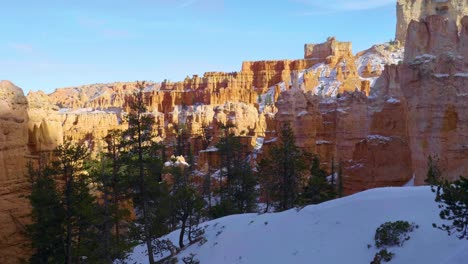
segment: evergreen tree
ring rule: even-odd
[[[333,186],[328,182],[326,172],[320,168],[320,161],[318,156],[314,156],[311,168],[311,175],[308,183],[303,192],[301,196],[301,200],[302,204],[316,204],[333,199],[336,195],[335,191]]]
[[[460,176],[460,179],[453,182],[443,181],[438,181],[433,189],[436,193],[436,197],[435,201],[439,203],[439,208],[441,209],[440,218],[452,222],[449,224],[445,224],[439,225],[433,224],[433,226],[447,232],[448,235],[457,234],[456,236],[460,239],[468,239],[468,179]]]
[[[220,204],[217,205],[212,212],[212,216],[215,218],[231,214],[253,212],[255,208],[257,193],[255,188],[257,184],[257,181],[253,174],[245,152],[239,138],[234,136],[232,133],[230,135],[223,137],[216,146],[219,151],[221,163],[219,172],[220,180],[220,187],[219,191],[220,199]]]
[[[171,173],[174,178],[174,184],[171,193],[172,214],[178,222],[180,228],[179,239],[179,246],[181,249],[185,246],[184,241],[186,231],[188,231],[188,238],[190,243],[192,243],[193,235],[192,230],[197,229],[193,227],[197,225],[204,205],[204,199],[198,194],[197,190],[190,180],[189,175],[190,172],[180,167],[171,167]]]
[[[444,231],[449,235],[455,234],[460,239],[468,239],[468,178],[460,177],[457,181],[452,182],[442,179],[442,174],[438,164],[438,159],[430,156],[428,159],[428,170],[426,182],[431,185],[431,190],[437,194],[435,200],[439,205],[441,211],[439,215],[442,220],[450,221],[450,224],[443,224],[441,225],[433,224],[434,227]]]
[[[63,229],[65,214],[60,199],[60,194],[50,169],[36,170],[30,164],[29,169],[29,175],[31,180],[32,188],[31,194],[28,197],[32,207],[31,219],[32,223],[26,227],[27,234],[31,241],[31,245],[34,250],[34,252],[30,259],[30,263],[36,264],[59,263],[65,263],[65,253],[63,245],[64,236]]]
[[[259,174],[261,178],[261,187],[264,194],[270,200],[276,204],[276,209],[280,211],[290,209],[296,205],[300,187],[300,182],[307,171],[306,160],[308,155],[299,149],[295,143],[295,137],[290,125],[286,122],[281,128],[279,139],[279,143],[271,148],[266,158],[261,161],[259,165]]]
[[[99,202],[97,206],[99,220],[98,231],[98,235],[101,242],[97,245],[96,250],[102,260],[102,263],[111,263],[117,259],[124,260],[131,247],[131,244],[127,235],[121,232],[120,228],[124,223],[129,221],[130,211],[121,202],[124,197],[125,187],[121,170],[122,165],[120,157],[120,146],[121,132],[116,130],[111,130],[104,140],[108,143],[107,151],[101,154],[98,160],[91,162],[90,175],[98,192]]]
[[[94,227],[96,219],[95,197],[91,195],[89,186],[90,180],[83,163],[88,157],[88,153],[86,147],[82,145],[74,144],[68,139],[64,144],[58,147],[54,152],[54,160],[51,167],[52,174],[55,174],[63,184],[63,191],[61,197],[61,201],[65,217],[64,222],[65,263],[69,264],[74,263],[78,263],[83,258],[93,258],[94,250],[93,242],[97,243],[94,238],[96,231]]]
[[[425,182],[430,185],[434,185],[441,182],[441,175],[442,174],[438,165],[439,161],[437,157],[429,156],[428,159],[428,171],[427,173]]]
[[[153,116],[148,113],[144,103],[143,93],[144,83],[137,83],[139,92],[135,94],[134,99],[130,105],[130,112],[127,117],[128,124],[128,128],[123,134],[126,152],[124,154],[126,171],[125,171],[133,197],[133,203],[136,210],[136,222],[133,229],[136,238],[141,239],[146,245],[148,253],[148,259],[150,264],[155,264],[152,241],[158,237],[166,233],[167,229],[168,201],[168,193],[167,186],[162,181],[162,172],[163,162],[161,159],[161,147],[153,141],[153,130],[155,123]]]
[[[74,144],[68,139],[64,144],[56,148],[53,153],[52,162],[39,170],[30,170],[32,183],[32,191],[30,199],[33,208],[32,215],[33,223],[27,227],[28,233],[32,239],[32,246],[37,252],[30,261],[34,263],[52,262],[69,264],[79,263],[84,259],[95,262],[100,258],[96,253],[95,247],[98,242],[96,228],[97,218],[96,199],[90,192],[90,179],[84,166],[85,160],[88,156],[85,146]]]

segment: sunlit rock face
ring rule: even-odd
[[[28,131],[28,104],[22,90],[9,81],[0,81],[0,263],[19,263],[19,258],[23,257],[27,255],[24,249],[20,245],[25,242],[24,238],[21,234],[24,230],[22,225],[27,221],[27,216],[29,212],[29,201],[20,195],[26,195],[29,191],[28,186],[29,186],[26,174]]]
[[[396,40],[403,44],[406,42],[407,30],[412,20],[417,21],[423,20],[425,18],[432,15],[439,15],[451,21],[455,21],[456,25],[460,28],[462,24],[461,21],[464,16],[468,15],[468,2],[465,0],[397,0],[397,17],[396,36]]]
[[[451,180],[461,175],[468,175],[468,106],[467,102],[468,96],[468,17],[461,18],[461,27],[457,27],[455,21],[447,19],[442,16],[430,16],[419,22],[414,21],[409,25],[406,47],[405,61],[401,67],[401,83],[402,91],[407,103],[408,111],[408,129],[411,145],[411,153],[417,184],[423,184],[428,156],[433,155],[438,156],[445,175]]]

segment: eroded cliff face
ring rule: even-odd
[[[445,176],[451,180],[461,175],[468,175],[468,109],[467,101],[468,97],[468,16],[462,18],[460,30],[456,25],[455,21],[446,19],[441,16],[430,16],[420,22],[413,21],[409,26],[405,58],[400,70],[402,91],[408,107],[408,117],[409,135],[411,143],[411,153],[417,184],[423,184],[428,156],[433,154],[439,158]]]
[[[434,15],[439,15],[448,19],[451,21],[455,21],[457,26],[461,28],[461,19],[468,14],[468,2],[465,0],[397,0],[397,17],[396,36],[396,40],[405,45],[408,27],[412,21],[420,21],[429,16]]]
[[[28,194],[28,181],[26,175],[28,131],[28,104],[22,90],[8,81],[0,81],[0,263],[19,263],[19,258],[26,256],[24,249],[21,246],[25,241],[21,234],[24,230],[23,225],[27,220],[27,216],[30,208],[28,200],[20,196]]]

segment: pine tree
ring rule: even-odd
[[[332,199],[336,196],[334,188],[328,181],[326,177],[326,172],[320,168],[320,161],[318,156],[314,156],[311,168],[311,175],[308,183],[303,192],[301,196],[301,202],[304,204],[317,204]]]
[[[124,196],[125,188],[121,171],[122,163],[120,157],[120,147],[121,131],[111,130],[105,138],[107,144],[107,151],[100,154],[99,159],[90,163],[90,175],[97,192],[100,201],[97,205],[97,211],[99,219],[98,232],[100,243],[96,246],[96,251],[103,263],[111,263],[117,259],[124,259],[131,248],[131,244],[127,236],[120,231],[120,228],[124,222],[129,222],[130,210],[121,203]]]
[[[191,232],[197,224],[202,210],[204,206],[204,200],[198,193],[196,187],[190,182],[190,171],[180,167],[172,167],[170,171],[175,180],[171,192],[172,213],[174,217],[178,222],[180,228],[179,239],[179,246],[181,249],[185,246],[184,241],[186,231],[189,231],[188,238],[191,244],[193,236],[192,236]]]
[[[460,239],[468,239],[468,178],[460,177],[457,181],[452,182],[442,179],[442,174],[438,164],[438,159],[430,156],[428,159],[428,170],[426,182],[431,185],[431,190],[437,194],[435,200],[439,205],[441,211],[439,215],[442,220],[450,221],[450,224],[446,224],[438,225],[434,223],[432,226],[446,232],[449,236],[455,234]]]
[[[261,161],[259,165],[259,173],[261,180],[261,187],[263,192],[272,202],[277,203],[276,209],[281,211],[289,209],[293,207],[297,204],[300,186],[300,182],[307,171],[306,160],[308,155],[299,149],[295,143],[295,137],[290,125],[286,122],[281,128],[279,139],[279,143],[271,148],[266,158]]]
[[[455,234],[460,239],[468,239],[468,179],[460,176],[460,179],[453,182],[443,181],[438,181],[434,190],[436,193],[436,197],[435,201],[439,203],[439,208],[441,209],[440,216],[441,219],[452,222],[449,224],[445,224],[439,225],[433,224],[433,226],[446,232],[450,235]]]
[[[36,264],[59,263],[65,263],[65,253],[63,245],[64,237],[63,226],[65,215],[60,199],[60,193],[56,185],[53,175],[49,169],[37,170],[30,165],[28,170],[31,181],[32,189],[31,193],[28,197],[30,201],[32,208],[31,218],[32,222],[26,229],[27,234],[31,241],[31,245],[34,250],[34,252],[30,259],[30,263]]]
[[[92,244],[95,233],[94,225],[96,220],[95,209],[95,197],[90,194],[89,182],[89,177],[85,172],[84,162],[88,157],[88,153],[86,147],[82,145],[74,144],[68,139],[64,144],[58,147],[54,152],[54,160],[51,167],[52,173],[56,175],[63,184],[62,200],[62,204],[65,216],[64,222],[65,246],[65,264],[77,263],[82,258],[88,258],[92,256],[94,248]]]
[[[155,125],[154,118],[148,113],[144,103],[143,93],[144,83],[137,83],[139,92],[135,94],[134,99],[130,105],[130,112],[127,117],[128,123],[128,129],[123,133],[126,152],[124,153],[126,172],[129,186],[132,191],[133,199],[133,203],[137,212],[137,218],[133,230],[136,238],[141,239],[146,245],[148,253],[148,259],[150,264],[155,264],[152,241],[166,232],[167,228],[166,224],[168,212],[168,192],[167,187],[162,181],[162,171],[163,163],[161,159],[161,147],[153,141],[153,129]]]
[[[220,204],[215,207],[212,216],[215,218],[231,214],[253,212],[255,209],[255,205],[257,194],[255,188],[257,182],[253,174],[244,149],[240,141],[239,137],[230,134],[220,139],[222,140],[216,145],[219,151],[221,163],[219,171],[220,179],[220,188],[219,192],[220,198]]]

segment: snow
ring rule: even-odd
[[[60,108],[59,111],[60,114],[120,114],[122,110],[119,108],[114,107],[114,108],[103,109],[103,110],[92,108],[80,108],[76,109],[64,108]]]
[[[403,186],[406,187],[414,187],[415,185],[415,176],[413,173],[413,177]]]
[[[323,63],[316,64],[311,69],[315,74],[319,73],[319,85],[314,89],[314,93],[318,95],[325,96],[336,96],[341,85],[341,82],[336,79],[337,73],[335,69],[331,69],[327,64]]]
[[[331,143],[330,141],[322,140],[317,140],[316,143],[316,145],[328,144],[332,144]]]
[[[215,152],[219,150],[219,149],[213,146],[208,147],[206,150],[202,150],[199,152]]]
[[[368,135],[366,139],[369,140],[378,140],[380,142],[388,142],[392,140],[390,137],[388,137],[380,135]]]
[[[357,59],[355,64],[358,70],[359,77],[360,75],[362,80],[369,80],[372,88],[379,77],[372,77],[366,78],[362,77],[363,75],[363,71],[369,63],[373,72],[383,71],[385,65],[393,64],[397,64],[403,60],[404,54],[404,48],[395,49],[391,49],[389,42],[381,45],[377,45],[370,49],[366,51],[360,56]]]
[[[255,151],[259,151],[263,146],[264,142],[264,137],[258,137],[256,140],[256,141],[254,149]]]
[[[276,85],[280,87],[280,91],[282,92],[286,90],[286,87],[284,82],[281,82],[268,88],[267,92],[261,94],[257,100],[257,102],[259,105],[259,111],[260,115],[264,110],[268,103],[274,104],[274,98],[276,89]]]
[[[296,115],[298,116],[296,117],[301,117],[307,115],[308,113],[308,112],[304,110],[302,111]]]
[[[438,73],[434,74],[435,77],[440,78],[445,78],[449,77],[449,74],[443,74]]]
[[[401,248],[389,248],[395,255],[390,264],[422,263],[427,264],[466,264],[468,253],[467,241],[458,239],[432,227],[432,223],[442,223],[438,215],[439,211],[429,187],[402,187],[400,188],[383,188],[370,190],[350,196],[317,205],[307,206],[301,210],[295,209],[279,213],[233,215],[204,223],[206,243],[202,244],[198,243],[185,248],[178,256],[179,260],[191,253],[195,254],[200,263],[207,264],[305,263],[333,264],[340,263],[369,263],[378,250],[374,246],[368,249],[367,244],[373,245],[375,230],[382,224],[388,221],[403,220],[413,222],[419,226]],[[131,263],[148,263],[143,246],[137,246],[131,256]],[[166,236],[176,244],[179,233],[175,231]]]
[[[460,77],[468,77],[468,73],[456,73],[455,76]]]
[[[396,99],[397,98],[389,97],[391,98],[387,99],[387,103],[395,104],[400,103],[400,100]]]
[[[414,65],[422,64],[424,63],[428,63],[434,61],[436,58],[437,57],[431,54],[424,54],[415,57],[411,64]]]

